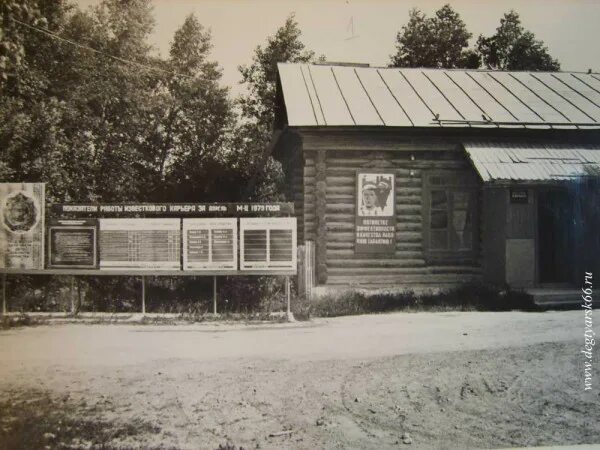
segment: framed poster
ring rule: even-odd
[[[237,270],[238,263],[237,258],[238,251],[237,244],[237,218],[208,218],[204,219],[183,219],[183,270]]]
[[[97,220],[93,219],[78,219],[74,220],[52,220],[48,229],[48,268],[97,268]]]
[[[286,270],[297,270],[297,223],[296,218],[240,218],[240,270],[269,270],[274,272]]]
[[[44,267],[45,185],[41,183],[0,183],[0,249],[0,269],[37,269],[41,271]]]
[[[395,175],[393,171],[377,170],[358,170],[356,177],[356,210],[355,253],[380,254],[395,254],[396,237],[395,196]]]
[[[99,235],[100,269],[121,270],[181,270],[181,239],[181,219],[153,218],[134,218],[130,219],[120,218],[99,219]]]

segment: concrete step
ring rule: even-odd
[[[549,307],[556,306],[572,306],[582,304],[582,294],[581,289],[569,288],[531,288],[524,291],[531,297],[534,303],[539,306]],[[595,298],[594,305],[598,302]]]

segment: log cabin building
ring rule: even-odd
[[[287,197],[295,203],[299,245],[314,246],[314,284],[322,290],[357,287],[423,290],[441,288],[472,281],[483,281],[520,288],[579,285],[583,266],[579,251],[588,244],[582,244],[577,225],[585,219],[576,215],[577,199],[572,188],[600,166],[600,75],[579,73],[503,72],[499,71],[379,68],[348,64],[297,64],[279,63],[273,155],[282,162],[287,182]]]

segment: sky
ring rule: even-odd
[[[360,62],[378,66],[386,66],[395,50],[395,35],[408,20],[409,10],[415,6],[430,16],[449,0],[193,0],[153,0],[155,21],[155,28],[150,42],[159,54],[167,55],[175,30],[182,25],[187,15],[194,13],[201,23],[212,32],[212,59],[217,61],[223,70],[223,84],[231,87],[233,96],[244,91],[239,85],[240,76],[237,66],[251,63],[253,52],[257,45],[264,45],[268,37],[274,34],[290,13],[294,13],[301,30],[303,43],[318,55],[324,54],[328,61]],[[573,71],[600,70],[600,0],[458,0],[449,2],[460,15],[473,35],[471,46],[479,34],[493,35],[503,13],[513,9],[518,12],[525,28],[531,31],[548,46],[550,54],[559,60],[562,70]],[[77,0],[82,9],[95,4],[100,0]]]

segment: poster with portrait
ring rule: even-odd
[[[355,243],[355,253],[388,254],[395,252],[395,229],[396,225],[395,210],[395,176],[393,171],[377,170],[359,170],[356,176],[356,220]]]
[[[0,183],[0,269],[44,269],[44,239],[45,185],[41,183]]]

